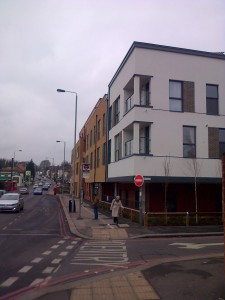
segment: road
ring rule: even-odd
[[[25,203],[24,211],[19,213],[0,213],[0,299],[11,299],[24,293],[30,290],[37,285],[44,286],[64,283],[68,281],[88,278],[93,275],[124,270],[147,263],[162,262],[168,263],[172,260],[188,258],[192,260],[196,257],[207,255],[216,256],[223,252],[223,237],[167,238],[105,241],[89,240],[83,240],[78,237],[70,235],[62,209],[56,197],[46,194],[42,196],[34,196],[31,194],[24,197]],[[165,270],[172,274],[171,270],[175,267],[169,264],[163,269],[145,275],[153,281],[156,287],[161,286],[161,279]],[[214,271],[221,272],[221,264],[218,263]],[[183,268],[180,266],[176,265],[178,271]],[[204,267],[213,266],[205,263]]]

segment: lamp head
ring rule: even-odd
[[[65,90],[61,89],[57,89],[57,92],[65,92]]]

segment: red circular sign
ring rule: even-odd
[[[134,182],[137,187],[141,187],[143,185],[144,181],[144,177],[141,175],[136,175],[134,178]]]

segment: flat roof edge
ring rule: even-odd
[[[139,48],[153,50],[169,52],[173,52],[174,53],[192,55],[205,57],[219,59],[225,60],[225,56],[224,52],[211,52],[181,48],[177,47],[160,45],[156,44],[146,43],[134,41],[130,48],[129,49],[120,65],[113,77],[108,86],[110,87],[115,80],[124,65],[128,59],[135,48]]]

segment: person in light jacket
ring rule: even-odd
[[[120,207],[122,209],[124,208],[120,199],[120,196],[116,196],[116,198],[112,200],[111,206],[110,209],[112,212],[112,216],[114,220],[114,223],[118,225],[118,219]]]

